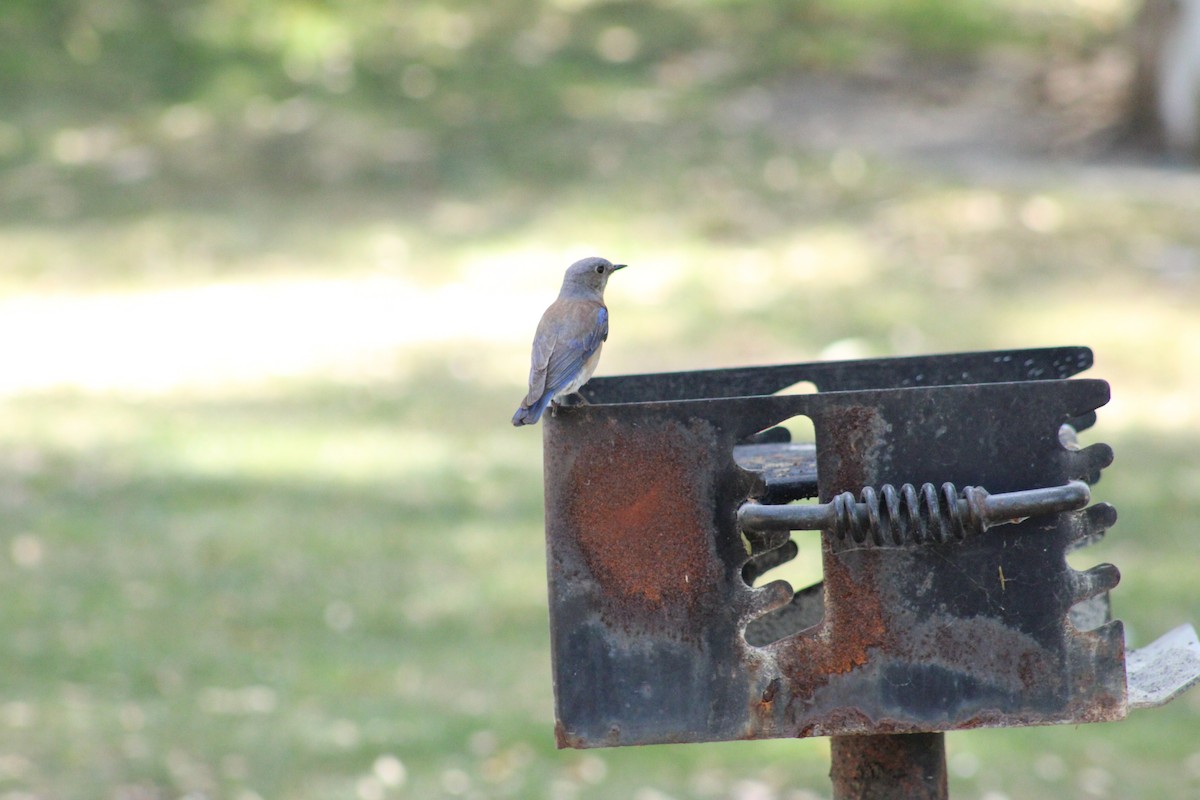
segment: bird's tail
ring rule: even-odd
[[[512,419],[512,425],[517,426],[536,424],[539,420],[550,401],[551,397],[551,393],[547,392],[532,406],[526,406],[524,401],[520,406],[515,413]]]
[[[538,420],[539,415],[535,415],[534,409],[528,408],[521,406],[517,410],[512,418],[512,424],[515,426],[521,426],[531,424],[535,424]]]

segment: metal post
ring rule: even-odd
[[[831,776],[834,800],[948,800],[948,790],[944,740],[944,733],[918,733],[850,736],[836,736],[831,739]]]

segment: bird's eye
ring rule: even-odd
[[[603,274],[604,270],[604,266],[602,265],[597,265],[595,269],[596,273],[599,274]]]

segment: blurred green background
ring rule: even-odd
[[[575,798],[809,800],[828,796],[828,742],[816,740],[556,752],[554,748],[542,539],[540,431],[508,425],[525,382],[531,333],[569,261],[594,252],[632,264],[608,289],[613,323],[601,373],[990,348],[1087,343],[1115,397],[1087,439],[1112,443],[1118,456],[1096,492],[1122,513],[1106,542],[1077,556],[1077,566],[1112,560],[1124,573],[1113,600],[1136,646],[1200,615],[1199,547],[1200,175],[1118,146],[1120,86],[1132,70],[1121,40],[1134,8],[1129,0],[591,1],[9,0],[0,16],[0,498],[0,651],[0,798],[231,798]],[[1191,798],[1200,795],[1200,690],[1119,724],[950,734],[951,794],[959,798]]]

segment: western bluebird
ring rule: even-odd
[[[602,298],[609,275],[627,265],[615,265],[601,257],[590,257],[575,262],[567,270],[557,299],[544,311],[533,341],[528,393],[511,419],[514,426],[537,423],[547,406],[576,391],[588,381],[597,366],[602,346],[608,335],[608,312]]]

